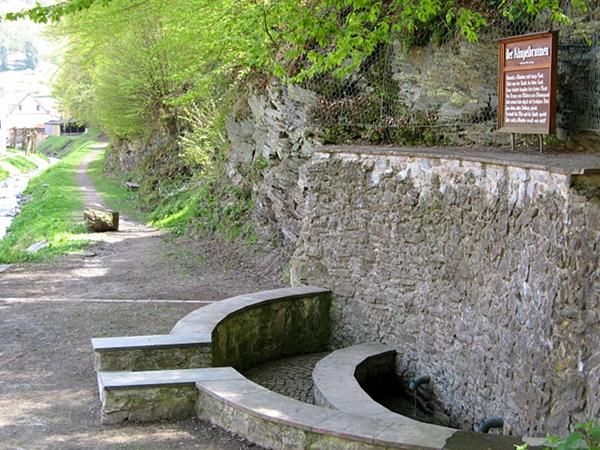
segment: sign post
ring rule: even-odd
[[[556,124],[556,100],[558,32],[537,33],[507,38],[499,40],[498,115],[498,131],[511,133],[511,143],[514,149],[514,133],[537,134],[540,139],[540,151],[543,151],[543,136],[554,132]]]

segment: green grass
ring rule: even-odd
[[[106,151],[99,153],[99,157],[90,163],[88,167],[88,173],[96,188],[100,193],[103,200],[109,208],[122,212],[142,222],[146,222],[146,215],[139,207],[139,197],[137,192],[131,191],[124,186],[125,180],[106,172],[105,165]]]
[[[81,220],[83,209],[83,196],[76,181],[76,170],[82,160],[89,151],[88,146],[93,141],[84,141],[79,139],[77,146],[71,153],[59,162],[31,180],[25,194],[32,197],[23,207],[21,211],[9,228],[9,233],[0,243],[0,263],[10,263],[34,260],[42,260],[80,248],[86,245],[86,241],[72,239],[76,234],[86,231]],[[49,247],[33,255],[28,254],[26,250],[29,246],[41,240],[46,240],[50,243]]]
[[[38,152],[42,154],[55,156],[60,158],[63,153],[68,153],[68,149],[72,144],[73,138],[66,136],[49,136],[42,141],[38,147]]]
[[[170,196],[168,200],[162,202],[148,214],[140,209],[141,204],[140,195],[127,189],[123,178],[116,176],[105,170],[106,152],[102,152],[89,166],[88,173],[93,181],[96,188],[101,194],[103,200],[109,208],[123,212],[139,221],[149,223],[157,228],[169,230],[177,234],[185,229],[194,215],[198,198],[205,194],[201,188],[192,195],[187,190]]]
[[[24,156],[14,156],[3,159],[3,161],[11,165],[16,168],[21,172],[25,173],[35,169],[38,167],[35,163],[29,160]]]
[[[253,201],[249,193],[237,187],[220,183],[218,177],[205,176],[195,180],[180,181],[174,179],[170,184],[164,183],[162,196],[157,199],[155,194],[151,199],[144,196],[144,191],[132,192],[125,187],[125,179],[112,175],[105,170],[106,151],[89,165],[88,172],[107,207],[123,212],[139,221],[147,223],[157,228],[166,230],[174,234],[182,234],[187,233],[205,235],[213,233],[230,240],[241,238],[250,244],[256,243],[257,238],[248,215],[253,207]],[[143,206],[145,211],[140,210]]]
[[[56,157],[60,158],[64,157],[76,148],[83,142],[96,139],[98,136],[98,132],[91,131],[76,137],[64,136],[49,136],[40,143],[37,149],[38,153],[43,155]]]
[[[8,152],[0,156],[0,180],[16,175],[20,173],[25,173],[38,168],[38,167],[46,163],[46,158],[34,155],[25,156],[24,151],[10,148],[6,151]]]

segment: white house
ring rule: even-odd
[[[8,113],[6,117],[7,123],[7,129],[13,128],[33,128],[44,129],[44,124],[49,121],[55,119],[59,119],[60,115],[56,109],[54,100],[50,97],[35,97],[28,93],[18,98],[15,102],[15,98],[8,102]]]
[[[35,96],[29,93],[15,94],[11,96],[4,96],[0,90],[0,153],[6,149],[6,144],[11,128],[36,128],[41,135],[45,135],[47,132],[45,124],[52,121],[60,120],[60,114],[57,109],[53,98],[46,96]]]

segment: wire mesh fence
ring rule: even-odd
[[[364,61],[359,71],[343,79],[327,76],[311,80],[304,86],[318,93],[318,102],[311,112],[311,121],[325,131],[325,140],[330,143],[363,142],[401,144],[485,144],[492,145],[506,143],[507,137],[496,132],[498,100],[497,95],[498,39],[535,32],[559,30],[557,123],[559,136],[565,137],[578,131],[600,132],[600,6],[586,17],[578,17],[570,26],[560,26],[548,20],[522,21],[516,23],[500,17],[490,20],[475,44],[456,37],[436,45],[430,42],[436,38],[429,35],[430,44],[408,46],[399,40],[380,48]]]

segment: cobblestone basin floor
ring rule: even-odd
[[[317,362],[330,352],[324,352],[292,357],[289,357],[259,365],[243,373],[246,377],[268,389],[278,393],[310,404],[314,404],[314,386],[312,380],[312,372]]]

